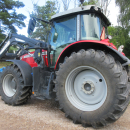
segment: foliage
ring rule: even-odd
[[[108,26],[108,31],[109,35],[111,35],[113,37],[110,42],[114,44],[117,48],[121,45],[124,45],[124,51],[123,51],[126,55],[126,56],[130,58],[130,43],[129,30],[124,28],[120,26],[115,26],[117,27],[111,26],[109,28]]]
[[[124,51],[125,55],[130,59],[130,37],[127,39],[126,39]]]
[[[98,4],[103,10],[104,14],[108,17],[110,12],[108,9],[109,3],[110,5],[111,0],[98,0]]]
[[[120,10],[120,14],[118,18],[118,20],[121,24],[121,26],[123,26],[125,28],[129,28],[130,24],[130,0],[116,0],[116,4],[119,6]]]
[[[104,12],[104,13],[107,17],[109,14],[109,12],[108,7],[111,1],[112,0],[85,0],[83,4],[83,6],[90,5],[96,5],[102,8]],[[81,4],[78,5],[81,6]],[[78,0],[73,0],[76,1]]]
[[[55,2],[49,1],[47,1],[45,5],[46,6],[38,6],[34,4],[34,10],[31,15],[31,16],[43,19],[44,20],[48,21],[50,20],[52,15],[54,15],[56,10],[55,6]],[[43,22],[38,21],[36,25],[36,29],[34,33],[33,33],[31,37],[33,38],[37,38],[41,40],[45,40],[49,31],[50,31],[50,26],[47,24]]]
[[[85,1],[83,2],[83,6],[90,5],[96,5],[98,2],[98,0],[88,0],[90,1]],[[82,4],[78,5],[81,6],[81,5]]]
[[[9,65],[14,64],[11,62],[4,62],[6,61],[2,62],[1,60],[0,64],[0,68],[2,68]]]
[[[109,35],[111,35],[113,37],[111,41],[112,43],[118,47],[121,45],[125,45],[126,41],[126,38],[128,38],[128,31],[125,29],[119,26],[114,27],[112,26],[110,27],[108,27],[108,31]]]
[[[67,10],[68,10],[70,2],[72,1],[70,0],[61,0],[63,4],[64,11]]]
[[[12,47],[11,45],[8,51],[8,53],[14,53],[15,54],[18,50],[19,49],[16,45],[12,45]]]
[[[4,38],[5,40],[6,35],[2,33],[4,32],[0,29],[0,44],[3,40]]]
[[[121,32],[126,34],[124,34],[125,36],[125,45],[124,52],[126,55],[126,56],[130,58],[130,38],[128,34],[129,34],[130,28],[130,0],[116,0],[116,4],[119,6],[120,10],[120,15],[118,17],[118,21],[122,27],[125,31]],[[124,37],[120,37],[120,39],[124,39]]]
[[[16,0],[0,0],[0,42],[2,41],[5,36],[4,33],[8,33],[10,31],[14,33],[16,33],[17,32],[16,27],[17,25],[20,28],[25,27],[25,25],[23,21],[23,20],[27,17],[22,14],[18,14],[16,13],[16,9],[23,7],[24,7],[24,4],[23,3]]]

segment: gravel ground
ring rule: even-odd
[[[14,130],[43,130],[41,129],[48,130],[88,130],[92,130],[94,129],[90,127],[88,128],[84,128],[80,125],[76,125],[69,119],[65,118],[64,113],[59,110],[58,107],[58,103],[57,105],[54,101],[46,100],[44,101],[33,98],[29,100],[27,104],[20,106],[9,106],[5,104],[1,99],[0,102],[0,130],[9,130],[7,129]],[[109,125],[109,126],[102,129],[103,130],[130,130],[130,106],[129,106],[124,114],[118,121],[113,124]]]

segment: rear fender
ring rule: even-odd
[[[32,86],[32,77],[31,72],[32,74],[32,69],[30,65],[24,61],[18,60],[7,60],[12,62],[16,65],[17,65],[21,72],[24,80],[24,85],[27,86]]]
[[[116,60],[120,61],[120,63],[124,66],[128,65],[129,63],[130,65],[130,60],[125,56],[123,55],[115,49],[111,47],[111,43],[109,46],[109,43],[105,43],[105,44],[101,41],[78,41],[80,42],[76,42],[69,45],[61,52],[59,56],[55,65],[55,69],[58,69],[59,67],[59,63],[63,63],[64,62],[64,58],[67,56],[68,57],[70,56],[72,52],[77,52],[82,49],[86,49],[84,50],[90,49],[101,50],[106,52],[107,53],[111,54]]]

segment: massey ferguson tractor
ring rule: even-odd
[[[47,99],[55,99],[59,104],[59,109],[64,112],[66,117],[71,118],[75,124],[80,123],[85,127],[90,126],[97,128],[103,127],[114,122],[121,117],[121,115],[125,112],[130,100],[130,87],[129,83],[130,79],[129,68],[130,61],[122,51],[122,49],[117,50],[117,48],[111,43],[107,32],[107,28],[110,24],[109,20],[105,16],[102,9],[93,5],[86,6],[78,7],[55,15],[48,21],[36,18],[31,18],[29,23],[28,30],[29,35],[33,32],[36,22],[40,20],[45,23],[51,25],[51,30],[47,42],[32,39],[19,35],[13,34],[9,34],[5,40],[0,45],[0,59],[4,61],[10,61],[14,63],[6,67],[2,68],[0,83],[0,92],[2,100],[7,104],[12,105],[18,105],[26,103],[29,98],[32,94],[37,98],[44,100]],[[10,52],[11,46],[16,48],[14,52]],[[30,52],[33,48],[34,52]]]

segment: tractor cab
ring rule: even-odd
[[[110,24],[109,20],[106,17],[103,13],[103,10],[100,8],[94,5],[87,5],[89,6],[85,6],[79,7],[69,10],[53,15],[50,21],[49,22],[42,19],[36,18],[34,18],[30,19],[29,25],[28,28],[28,33],[31,34],[35,28],[36,20],[41,20],[41,21],[51,25],[51,28],[50,33],[47,40],[47,46],[51,48],[50,49],[48,49],[52,51],[48,51],[48,63],[50,68],[55,68],[57,63],[58,58],[65,48],[69,45],[74,43],[83,41],[87,44],[88,41],[98,42],[102,40],[101,35],[104,29],[104,38],[105,40],[108,36],[107,32],[107,28]]]
[[[48,44],[50,44],[53,51],[51,53],[51,66],[53,67],[55,64],[58,58],[58,57],[65,47],[72,43],[83,40],[96,40],[100,41],[100,37],[104,26],[105,30],[105,37],[106,39],[108,35],[107,32],[107,26],[111,25],[110,24],[109,20],[108,20],[102,12],[103,12],[101,8],[91,5],[88,6],[80,7],[66,11],[65,12],[54,15],[50,21],[51,21],[52,26],[48,40]]]

